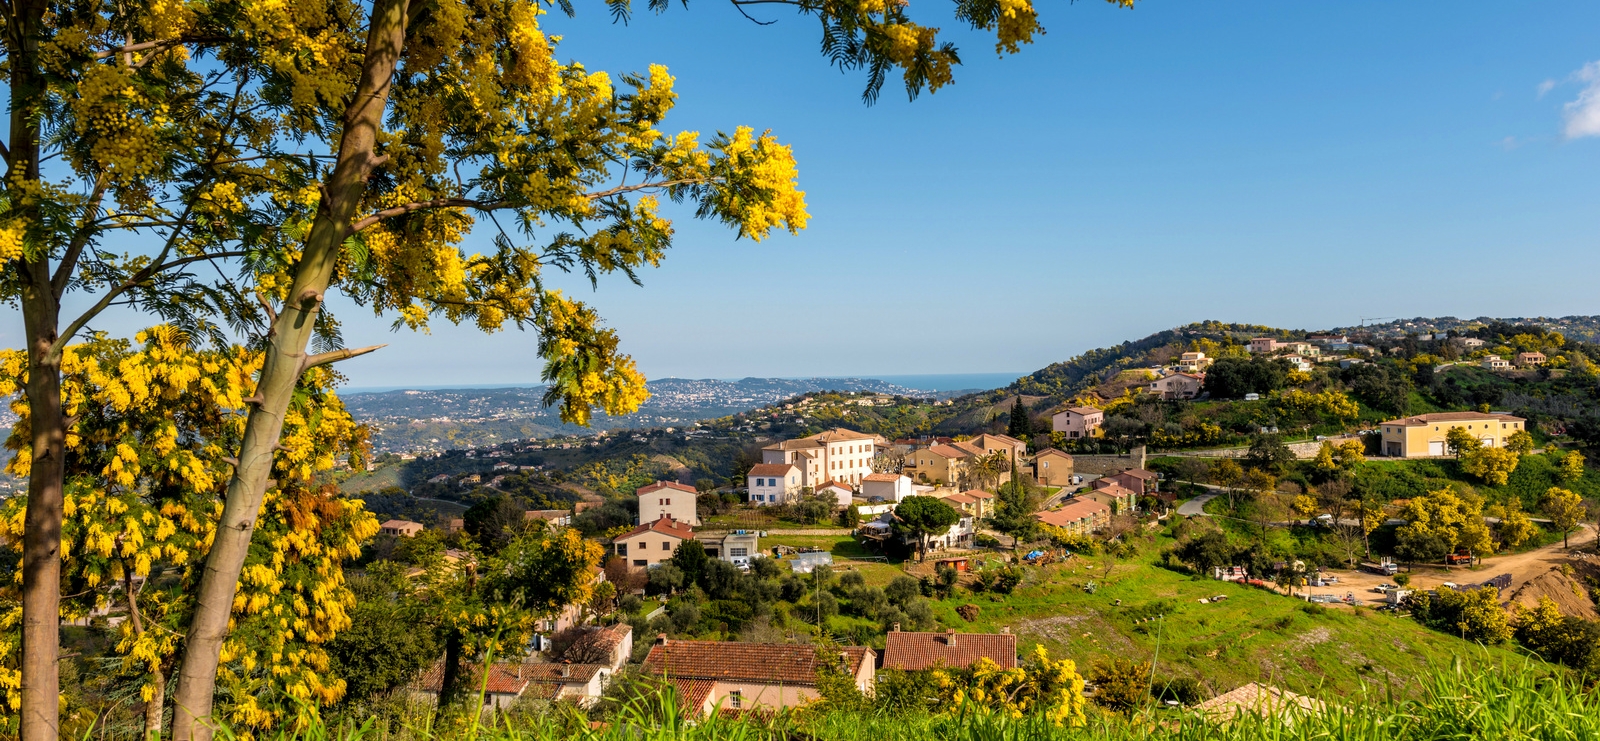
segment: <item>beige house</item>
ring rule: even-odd
[[[1117,473],[1102,477],[1091,484],[1091,488],[1098,488],[1115,483],[1129,489],[1138,494],[1154,493],[1159,483],[1159,476],[1155,473],[1144,469],[1130,468]]]
[[[914,476],[925,483],[954,484],[959,481],[971,453],[950,445],[936,444],[926,448],[915,450],[910,454],[908,467],[914,467]]]
[[[1027,454],[1027,443],[1006,435],[984,433],[964,441],[950,442],[951,446],[968,452],[977,458],[997,453],[1003,453],[1009,465],[1008,469],[999,476],[999,483],[1010,482],[1011,471],[1018,467]]]
[[[1511,363],[1497,355],[1489,355],[1481,359],[1480,364],[1482,368],[1496,371],[1511,369]]]
[[[1116,483],[1109,483],[1077,496],[1078,498],[1092,500],[1110,507],[1113,514],[1127,513],[1133,510],[1137,497],[1134,491]]]
[[[639,526],[632,531],[615,539],[613,544],[616,555],[627,559],[630,566],[637,568],[649,568],[671,559],[682,542],[693,538],[692,529],[685,524],[664,515],[656,520]]]
[[[753,466],[747,475],[748,493],[748,502],[763,506],[782,503],[798,498],[802,485],[803,475],[799,466],[791,463],[761,463]]]
[[[639,515],[640,523],[649,523],[664,516],[689,525],[700,525],[697,513],[697,492],[693,487],[675,482],[658,481],[635,490],[639,501]]]
[[[815,489],[815,494],[822,496],[832,496],[836,507],[842,508],[850,506],[854,497],[854,492],[852,487],[838,481],[831,480],[822,484]]]
[[[387,520],[380,525],[380,533],[400,537],[413,537],[425,529],[421,523],[401,520]]]
[[[762,462],[772,464],[794,464],[800,467],[802,475],[801,486],[814,486],[823,481],[835,480],[852,485],[859,484],[863,478],[873,472],[871,467],[874,457],[881,448],[886,447],[886,441],[878,435],[858,432],[844,428],[836,428],[803,438],[785,441],[764,447],[762,451]]]
[[[1545,364],[1547,360],[1545,354],[1538,352],[1521,352],[1516,357],[1516,365],[1520,367],[1533,367]]]
[[[1102,434],[1100,429],[1104,422],[1104,411],[1093,407],[1072,406],[1062,409],[1052,415],[1052,430],[1063,433],[1070,439],[1097,437]]]
[[[993,494],[980,490],[968,490],[968,491],[950,494],[941,498],[942,501],[964,513],[979,519],[992,516],[995,498]]]
[[[872,648],[857,646],[837,647],[835,655],[825,655],[815,645],[673,640],[659,634],[641,668],[642,672],[671,682],[676,690],[678,707],[695,716],[703,716],[717,709],[724,713],[759,709],[769,711],[802,706],[819,699],[817,674],[830,664],[853,679],[858,690],[869,696],[873,693],[877,653]]]
[[[1163,377],[1152,382],[1149,387],[1150,393],[1164,400],[1194,399],[1201,391],[1204,380],[1204,374],[1193,374],[1180,372]]]
[[[737,531],[707,534],[703,533],[694,534],[694,538],[701,542],[708,556],[732,563],[737,566],[748,566],[751,558],[759,554],[759,531],[751,530],[739,530]]]
[[[877,498],[885,502],[892,502],[897,503],[914,494],[913,483],[910,477],[903,474],[881,473],[875,473],[864,477],[861,486],[861,493],[862,497],[869,500]]]
[[[1055,448],[1047,448],[1035,454],[1032,464],[1034,478],[1041,486],[1058,487],[1069,486],[1074,469],[1072,455]]]
[[[1287,345],[1273,338],[1263,337],[1250,339],[1249,346],[1250,353],[1271,353],[1276,351],[1285,347]]]
[[[1085,535],[1093,534],[1109,523],[1112,512],[1110,507],[1103,503],[1091,499],[1075,497],[1067,500],[1057,509],[1034,513],[1034,518],[1043,524],[1062,528],[1074,534]]]
[[[1214,359],[1207,357],[1203,352],[1193,351],[1182,353],[1179,360],[1178,366],[1181,371],[1192,373],[1198,373],[1204,371],[1213,364]]]
[[[1525,419],[1507,414],[1489,414],[1478,412],[1448,412],[1426,414],[1386,421],[1380,424],[1383,456],[1411,458],[1448,455],[1446,437],[1451,429],[1462,428],[1482,441],[1486,447],[1503,447],[1507,438],[1516,432],[1524,430]]]
[[[529,510],[524,512],[525,521],[539,520],[545,522],[550,529],[571,526],[572,512],[568,510],[558,509],[552,510]]]

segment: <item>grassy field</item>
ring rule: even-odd
[[[1216,693],[1252,681],[1269,681],[1299,692],[1343,693],[1391,685],[1397,693],[1407,694],[1418,689],[1415,678],[1430,667],[1448,666],[1458,657],[1475,664],[1525,660],[1510,649],[1480,647],[1426,629],[1408,620],[1370,611],[1322,608],[1253,587],[1195,578],[1153,565],[1157,553],[1172,542],[1160,537],[1135,561],[1118,563],[1106,579],[1103,560],[1076,558],[1061,565],[1029,569],[1026,581],[1012,595],[970,595],[933,603],[942,623],[970,632],[997,632],[1005,628],[1018,635],[1022,651],[1042,643],[1053,655],[1070,657],[1084,664],[1105,656],[1150,661],[1159,649],[1157,676],[1191,676]],[[968,624],[955,613],[956,607],[968,601],[981,609],[977,619]],[[1222,603],[1201,604],[1198,599],[1227,595]],[[1091,580],[1098,586],[1092,595],[1083,588]]]

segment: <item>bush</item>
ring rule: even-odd
[[[1119,658],[1096,660],[1092,667],[1089,679],[1097,688],[1093,698],[1096,703],[1114,710],[1128,712],[1142,706],[1147,696],[1147,688],[1150,678],[1150,664],[1143,662],[1136,662]]]
[[[977,605],[968,603],[960,606],[956,608],[957,614],[963,619],[968,622],[974,622],[978,617],[980,613],[980,609]]]

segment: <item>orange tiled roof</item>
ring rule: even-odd
[[[883,482],[897,482],[902,476],[901,474],[881,473],[875,473],[864,476],[862,481]]]
[[[783,477],[796,468],[793,464],[767,464],[763,463],[754,465],[749,472],[749,476],[776,477]]]
[[[815,686],[818,663],[817,647],[810,645],[678,640],[659,640],[652,647],[642,666],[643,672],[675,679],[697,679],[805,686]],[[853,675],[860,669],[864,661],[875,660],[875,652],[869,647],[849,646],[840,648],[846,659],[846,671]]]
[[[981,656],[992,660],[1002,669],[1014,668],[1017,664],[1016,636],[1012,634],[955,633],[951,630],[944,633],[891,631],[887,634],[882,668],[909,670],[921,670],[942,666],[950,668],[967,668]]]
[[[697,491],[692,487],[680,483],[667,481],[657,481],[653,483],[636,489],[636,495],[643,495],[666,488],[668,488],[689,493],[694,493]]]
[[[1448,412],[1417,415],[1400,419],[1385,421],[1379,424],[1385,425],[1408,426],[1418,426],[1441,422],[1476,421],[1526,421],[1522,418],[1510,415],[1498,414],[1489,414],[1473,411],[1466,412]]]
[[[1045,524],[1061,527],[1076,523],[1084,519],[1096,516],[1101,513],[1109,516],[1110,510],[1105,504],[1087,499],[1072,498],[1066,501],[1060,509],[1034,513],[1034,517]]]
[[[617,541],[629,539],[647,532],[653,532],[683,539],[689,539],[693,537],[693,531],[689,525],[680,523],[665,514],[651,523],[640,525],[628,533],[613,540]]]

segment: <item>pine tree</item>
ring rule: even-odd
[[[1032,421],[1020,395],[1015,400],[1010,416],[1007,434],[1011,437],[1025,441],[1029,440],[1033,437]]]

